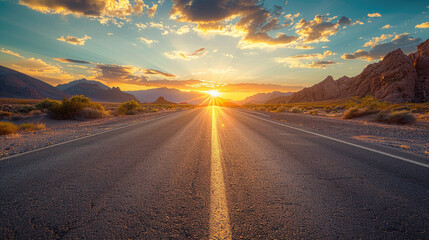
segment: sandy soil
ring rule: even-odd
[[[426,121],[417,121],[416,123],[408,125],[397,125],[378,123],[371,120],[374,116],[367,116],[360,118],[348,120],[341,119],[340,117],[332,117],[306,114],[288,113],[258,112],[261,114],[267,115],[273,118],[304,129],[321,133],[329,136],[336,137],[355,142],[368,143],[385,146],[399,150],[412,153],[429,158],[429,123]]]
[[[14,122],[15,124],[19,124],[27,122],[40,122],[46,124],[46,129],[41,131],[27,132],[19,131],[15,134],[0,136],[0,159],[9,156],[63,142],[116,128],[143,121],[162,115],[163,115],[173,112],[171,111],[161,111],[154,113],[147,113],[127,116],[107,117],[100,119],[82,121],[72,120],[56,120],[49,118],[47,114],[27,117]]]

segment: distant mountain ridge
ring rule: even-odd
[[[247,97],[246,98],[242,100],[237,102],[237,103],[242,104],[262,104],[272,99],[278,98],[281,97],[287,97],[293,94],[293,92],[288,92],[272,91],[274,92],[266,93],[260,93]]]
[[[60,84],[56,86],[56,88],[62,91],[63,91],[67,89],[72,87],[81,83],[87,83],[94,84],[98,85],[101,89],[106,90],[111,89],[108,86],[98,81],[90,80],[85,79],[87,78],[83,78],[81,79],[72,81],[64,84]]]
[[[126,93],[129,93],[135,96],[140,102],[151,103],[157,100],[161,96],[170,101],[179,103],[184,102],[197,105],[201,104],[208,96],[207,94],[196,92],[187,92],[181,91],[177,89],[162,87],[164,88],[159,88],[143,90],[133,91],[126,91]]]
[[[41,99],[48,98],[59,100],[65,97],[70,97],[70,95],[57,89],[54,87],[42,81],[22,73],[6,67],[0,65],[0,97],[7,98]]]
[[[60,87],[64,89],[63,91],[71,95],[83,95],[90,98],[94,101],[105,102],[124,102],[132,100],[138,101],[133,95],[121,91],[119,87],[110,88],[105,85],[99,82],[95,81],[89,81],[85,79],[83,81],[81,80],[70,82],[74,84],[64,84]],[[67,89],[63,87],[68,86]],[[104,85],[107,89],[103,88]]]
[[[169,101],[164,98],[165,97],[160,96],[159,98],[158,96],[158,99],[151,103],[154,104],[163,104],[170,105],[175,104],[177,103],[171,102]]]
[[[335,81],[332,76],[328,76],[325,80],[311,87],[306,88],[291,95],[287,100],[288,103],[307,102],[328,100],[347,99],[355,96],[362,97],[368,95],[372,95],[378,99],[394,103],[409,102],[429,102],[429,39],[417,46],[417,51],[406,56],[400,48],[387,54],[382,61],[368,65],[359,75],[351,78],[344,76]]]

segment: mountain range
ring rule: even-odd
[[[0,65],[0,97],[7,98],[39,99],[49,98],[54,99],[61,99],[65,97],[70,97],[70,95],[57,89],[54,87],[42,81],[6,67]]]
[[[111,88],[107,86],[100,82],[85,79],[81,79],[77,80],[64,84],[58,85],[56,88],[63,91],[68,94],[73,95],[84,95],[90,98],[95,101],[102,102],[124,102],[132,100],[138,101],[133,95],[123,92],[117,87],[113,87]]]
[[[138,101],[145,103],[150,103],[155,101],[161,96],[170,101],[178,103],[186,103],[198,105],[202,103],[207,97],[207,94],[198,92],[187,92],[181,91],[177,89],[162,87],[164,88],[159,88],[143,90],[133,91],[127,91],[125,92],[131,94],[136,97]]]
[[[275,104],[319,101],[328,100],[348,99],[355,96],[362,97],[368,95],[372,95],[381,100],[395,103],[408,102],[429,102],[429,39],[417,46],[417,51],[408,55],[404,54],[400,48],[389,53],[379,62],[370,64],[358,75],[354,77],[350,77],[344,76],[336,80],[329,76],[321,82],[311,87],[304,89],[293,94],[289,97],[282,97],[268,101],[267,103]]]
[[[244,99],[235,103],[240,104],[263,104],[272,99],[275,99],[281,97],[287,97],[292,95],[294,93],[292,92],[286,92],[272,91],[274,92],[266,93],[260,93],[247,97]]]
[[[419,45],[416,52],[406,55],[400,49],[390,52],[379,62],[370,64],[358,75],[354,77],[343,76],[335,81],[331,75],[319,83],[295,93],[284,92],[259,93],[234,103],[243,104],[273,104],[307,102],[317,101],[347,99],[355,96],[360,97],[371,95],[381,100],[397,103],[406,102],[429,102],[429,39]],[[208,98],[207,94],[200,92],[186,92],[171,88],[161,88],[123,92],[117,87],[111,88],[100,82],[86,79],[77,80],[54,87],[42,81],[4,66],[0,66],[0,97],[11,98],[44,99],[44,98],[59,99],[73,95],[84,95],[96,101],[107,102],[123,102],[131,100],[136,100],[146,103],[151,103],[160,100],[170,103],[174,102],[178,103],[201,104]],[[162,95],[163,99],[159,99]]]

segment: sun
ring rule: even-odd
[[[215,97],[219,97],[220,95],[220,94],[217,90],[211,89],[213,90],[210,90],[207,92],[210,96]]]

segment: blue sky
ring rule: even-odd
[[[355,76],[368,64],[379,60],[388,52],[401,47],[406,54],[416,50],[417,45],[429,37],[429,3],[425,1],[289,1],[222,0],[218,1],[208,0],[141,1],[87,0],[83,1],[35,0],[0,1],[0,64],[28,74],[55,85],[83,77],[101,81],[110,86],[119,86],[126,91],[166,86],[186,90],[206,91],[212,88],[219,89],[227,98],[238,99],[258,92],[283,91],[295,91],[323,80],[328,75],[338,78],[344,75]]]

